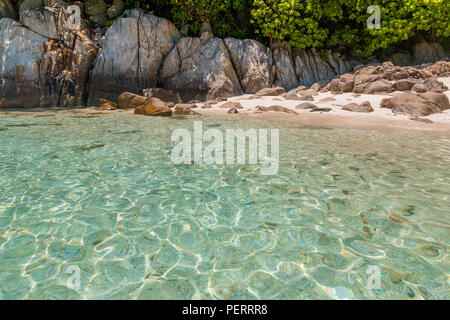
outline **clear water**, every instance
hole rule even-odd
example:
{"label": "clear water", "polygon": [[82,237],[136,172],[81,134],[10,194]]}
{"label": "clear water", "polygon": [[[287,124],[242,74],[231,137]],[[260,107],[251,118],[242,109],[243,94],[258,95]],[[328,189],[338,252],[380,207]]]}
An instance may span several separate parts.
{"label": "clear water", "polygon": [[[75,113],[65,114],[48,112],[45,116],[0,114],[0,126],[9,128],[0,132],[0,298],[7,299],[450,299],[449,277],[450,213],[450,136],[423,136],[407,133],[386,133],[351,130],[310,128],[292,124],[202,118],[204,127],[227,128],[280,128],[280,171],[276,176],[260,176],[260,166],[219,166],[173,165],[170,160],[172,130],[180,127],[193,129],[193,119],[158,119],[127,115],[87,116]],[[80,270],[79,287],[67,286],[74,267]],[[380,270],[380,286],[368,286],[371,270]],[[78,146],[105,145],[88,151]],[[401,217],[400,223],[391,219],[392,214]]]}

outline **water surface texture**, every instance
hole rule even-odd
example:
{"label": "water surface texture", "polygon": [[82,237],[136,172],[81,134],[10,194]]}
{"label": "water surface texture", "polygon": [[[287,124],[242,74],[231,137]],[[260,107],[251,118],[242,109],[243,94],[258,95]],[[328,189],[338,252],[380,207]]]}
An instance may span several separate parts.
{"label": "water surface texture", "polygon": [[[449,299],[450,189],[450,138],[443,136],[424,136],[406,133],[386,133],[355,130],[310,128],[294,124],[202,117],[204,128],[280,128],[280,171],[274,176],[260,176],[260,165],[223,166],[173,165],[170,159],[172,131],[177,128],[193,129],[193,118],[164,119],[125,115],[86,116],[80,113],[65,114],[47,112],[46,116],[0,114],[0,133],[0,299],[11,299]],[[374,271],[379,270],[380,287],[367,286]],[[67,287],[69,279],[73,280],[78,267],[81,273],[79,287]]]}

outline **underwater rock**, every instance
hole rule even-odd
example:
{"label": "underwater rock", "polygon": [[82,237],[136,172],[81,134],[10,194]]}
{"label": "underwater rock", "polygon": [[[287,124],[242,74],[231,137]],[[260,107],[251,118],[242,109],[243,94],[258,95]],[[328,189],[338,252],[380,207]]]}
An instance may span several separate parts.
{"label": "underwater rock", "polygon": [[105,146],[105,144],[95,144],[91,145],[79,146],[72,147],[72,150],[76,150],[89,151],[95,149],[100,148]]}
{"label": "underwater rock", "polygon": [[409,221],[407,219],[402,217],[395,214],[391,215],[389,217],[390,220],[400,223],[405,223]]}

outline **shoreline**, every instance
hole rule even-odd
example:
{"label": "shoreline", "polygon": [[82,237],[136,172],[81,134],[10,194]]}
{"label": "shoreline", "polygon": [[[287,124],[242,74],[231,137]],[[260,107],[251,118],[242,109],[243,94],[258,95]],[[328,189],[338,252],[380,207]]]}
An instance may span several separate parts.
{"label": "shoreline", "polygon": [[[239,110],[239,114],[228,114],[227,109],[213,108],[208,109],[194,109],[201,115],[193,116],[173,116],[174,118],[187,117],[198,120],[203,119],[201,117],[244,120],[259,120],[280,123],[294,123],[317,128],[338,129],[352,129],[368,131],[389,132],[393,133],[398,132],[439,135],[450,136],[450,117],[450,110],[439,116],[446,117],[446,119],[430,123],[426,123],[410,120],[410,117],[406,115],[399,115],[388,117],[378,115],[360,114],[351,112],[333,113],[313,113],[297,109],[298,115],[288,113],[271,111],[265,112],[257,112],[250,110]],[[108,111],[99,111],[97,108],[90,107],[86,108],[62,109],[44,109],[14,110],[0,109],[0,119],[3,114],[22,115],[74,114],[98,115],[131,116],[139,116],[134,114],[134,109],[120,109]],[[423,118],[430,118],[430,116]]]}
{"label": "shoreline", "polygon": [[[313,95],[314,101],[310,102],[321,108],[330,108],[330,112],[313,112],[303,109],[294,108],[305,101],[290,100],[275,96],[258,97],[248,94],[229,98],[225,101],[213,105],[208,108],[201,108],[206,104],[202,103],[194,104],[198,107],[192,109],[201,115],[190,117],[199,117],[206,116],[242,119],[252,119],[268,121],[297,123],[308,126],[332,128],[401,132],[414,132],[424,134],[439,134],[450,135],[450,110],[446,110],[441,113],[437,113],[422,117],[420,117],[429,123],[411,120],[411,115],[392,113],[392,110],[380,107],[380,103],[384,98],[394,96],[402,92],[396,92],[389,94],[364,94],[356,95],[352,93],[346,93],[334,94],[330,92],[318,92]],[[100,110],[94,106],[85,108],[74,108],[68,109],[62,108],[36,109],[12,109],[0,108],[0,114],[35,114],[58,113],[82,113],[102,115],[110,114],[121,115],[126,114],[133,115],[134,109]],[[361,103],[368,100],[375,111],[368,113],[361,113],[342,110],[342,106],[349,103]],[[268,107],[275,105],[280,106],[296,112],[297,114],[282,112],[267,111],[263,112],[256,110],[258,106]],[[228,109],[221,106],[229,101],[239,103],[242,108],[235,114],[228,114]],[[438,78],[450,87],[450,77]],[[444,94],[450,98],[450,93],[448,89]],[[321,101],[325,99],[333,101]]]}

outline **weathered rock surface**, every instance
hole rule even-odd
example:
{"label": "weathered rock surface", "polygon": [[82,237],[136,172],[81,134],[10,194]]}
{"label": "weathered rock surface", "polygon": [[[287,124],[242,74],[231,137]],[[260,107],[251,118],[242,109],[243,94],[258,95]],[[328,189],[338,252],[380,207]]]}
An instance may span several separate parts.
{"label": "weathered rock surface", "polygon": [[267,107],[263,106],[257,106],[256,109],[265,112],[272,111],[277,112],[281,112],[293,114],[299,114],[293,110],[290,109],[282,106],[276,105],[275,106],[271,106]]}
{"label": "weathered rock surface", "polygon": [[333,110],[330,108],[321,108],[320,107],[312,109],[308,112],[329,112]]}
{"label": "weathered rock surface", "polygon": [[369,113],[374,112],[374,110],[371,105],[369,101],[365,101],[360,104],[355,103],[351,103],[344,106],[342,109],[348,111],[352,112],[365,113]]}
{"label": "weathered rock surface", "polygon": [[334,92],[352,92],[355,80],[355,79],[354,75],[350,74],[345,74],[343,75],[337,79],[333,79],[330,83],[330,84],[325,87],[325,89]]}
{"label": "weathered rock surface", "polygon": [[425,93],[427,91],[427,87],[423,84],[417,83],[419,84],[416,84],[412,87],[412,91],[414,91],[418,93]]}
{"label": "weathered rock surface", "polygon": [[33,9],[40,8],[44,6],[44,1],[42,0],[20,0],[18,6],[18,15],[20,16],[22,12],[28,9]]}
{"label": "weathered rock surface", "polygon": [[393,90],[392,84],[389,81],[382,79],[371,82],[362,83],[356,82],[360,79],[356,78],[353,92],[355,93],[374,94],[384,94],[392,92]]}
{"label": "weathered rock surface", "polygon": [[123,1],[121,0],[114,0],[112,3],[111,8],[110,6],[106,12],[106,13],[109,19],[112,19],[116,17],[122,13],[124,9],[125,5]]}
{"label": "weathered rock surface", "polygon": [[182,38],[165,60],[160,71],[160,77],[163,88],[176,91],[184,101],[189,101],[194,99],[204,101],[214,99],[218,97],[229,97],[243,94],[238,78],[234,70],[232,62],[227,50],[222,40],[218,38],[209,38],[203,41],[198,38]]}
{"label": "weathered rock surface", "polygon": [[[447,66],[444,64],[440,64],[432,69],[426,70],[421,70],[410,67],[404,67],[394,66],[391,62],[387,62],[379,66],[370,66],[359,70],[352,74],[345,74],[336,79],[333,79],[324,89],[324,91],[341,92],[349,92],[369,94],[385,93],[389,93],[396,90],[401,91],[411,90],[416,83],[432,77],[432,72],[439,73],[445,73]],[[444,89],[438,83],[434,82],[432,86],[439,90]]]}
{"label": "weathered rock surface", "polygon": [[177,105],[175,108],[174,112],[173,110],[173,115],[200,115],[200,113],[199,113],[194,110],[191,110],[194,108],[188,107],[184,107],[181,105]]}
{"label": "weathered rock surface", "polygon": [[7,18],[0,19],[0,77],[1,81],[0,100],[0,107],[39,107],[41,93],[39,69],[41,60],[44,54],[44,45],[47,41],[47,39],[31,31],[23,26],[19,23]]}
{"label": "weathered rock surface", "polygon": [[278,43],[272,44],[272,54],[274,63],[275,75],[274,81],[274,85],[285,88],[286,90],[290,90],[298,86],[298,81],[295,70],[295,65],[294,61],[292,57],[292,49],[288,46],[282,45]]}
{"label": "weathered rock surface", "polygon": [[430,75],[431,78],[433,76],[438,77],[449,77],[450,75],[450,62],[448,61],[440,61],[424,69],[422,69],[422,71]]}
{"label": "weathered rock surface", "polygon": [[0,19],[4,17],[13,19],[17,17],[17,15],[14,9],[13,3],[9,0],[0,0]]}
{"label": "weathered rock surface", "polygon": [[235,107],[230,108],[227,112],[229,114],[237,114],[239,113],[237,108]]}
{"label": "weathered rock surface", "polygon": [[286,91],[283,87],[274,87],[272,88],[264,88],[254,94],[257,96],[279,96],[287,92]]}
{"label": "weathered rock surface", "polygon": [[165,102],[181,103],[182,102],[180,96],[175,92],[171,90],[168,90],[160,88],[153,88],[149,89],[144,89],[143,92],[144,96],[148,98],[153,98],[151,97],[157,98]]}
{"label": "weathered rock surface", "polygon": [[421,42],[416,44],[413,48],[414,62],[416,64],[420,64],[432,62],[435,62],[446,57],[445,51],[442,46],[438,43]]}
{"label": "weathered rock surface", "polygon": [[310,86],[317,82],[334,78],[337,74],[341,74],[341,71],[347,72],[347,67],[339,60],[334,55],[330,54],[333,59],[333,63],[338,73],[327,63],[322,60],[317,53],[313,50],[305,51],[307,50],[296,50],[294,54],[295,66],[296,73],[298,80],[299,84],[303,85]]}
{"label": "weathered rock surface", "polygon": [[9,19],[2,19],[0,23],[0,81],[0,106],[13,107],[45,107],[52,106],[73,107],[86,105],[87,91],[86,84],[92,63],[97,54],[97,50],[85,30],[73,32],[65,28],[66,14],[64,7],[56,6],[51,8],[41,9],[23,10],[21,18],[27,27]]}
{"label": "weathered rock surface", "polygon": [[157,87],[158,79],[158,71],[165,57],[172,49],[180,37],[180,33],[172,23],[165,19],[151,15],[147,15],[136,9],[126,12],[127,18],[119,18],[108,30],[102,43],[102,50],[95,60],[89,83],[89,105],[96,105],[100,97],[107,98],[114,101],[120,93],[127,91],[134,93],[141,93],[144,88]]}
{"label": "weathered rock surface", "polygon": [[426,116],[435,113],[439,113],[450,108],[449,100],[445,94],[433,92],[428,92],[419,94],[411,93],[406,93],[390,98],[383,99],[380,107],[392,109],[392,113],[400,113],[413,115],[415,117]]}
{"label": "weathered rock surface", "polygon": [[412,65],[413,63],[413,58],[411,54],[407,52],[399,52],[392,55],[389,60],[395,65],[398,66],[405,66]]}
{"label": "weathered rock surface", "polygon": [[[23,10],[20,15],[20,21],[23,25],[42,36],[50,39],[63,41],[68,47],[74,40],[74,33],[69,30],[67,26],[67,20],[68,16],[66,10],[63,6],[56,5],[52,7],[29,9]],[[86,25],[80,26],[85,30]],[[82,24],[85,22],[81,19]]]}
{"label": "weathered rock surface", "polygon": [[84,12],[89,16],[96,16],[104,14],[108,8],[104,0],[85,0],[84,5]]}
{"label": "weathered rock surface", "polygon": [[423,83],[427,90],[436,92],[440,92],[440,93],[444,92],[448,90],[448,87],[441,81],[437,80],[437,78],[433,77],[426,79]]}
{"label": "weathered rock surface", "polygon": [[397,81],[392,84],[392,89],[395,91],[407,91],[412,89],[415,84],[416,83],[412,81],[407,79],[403,79]]}
{"label": "weathered rock surface", "polygon": [[116,110],[117,108],[117,104],[113,102],[109,101],[105,99],[100,99],[98,108],[99,108],[100,111],[109,110]]}
{"label": "weathered rock surface", "polygon": [[260,43],[254,40],[240,40],[232,38],[226,38],[224,43],[229,53],[234,67],[242,88],[245,93],[254,93],[264,88],[272,86],[274,81],[275,73],[273,66],[272,54],[270,50]]}
{"label": "weathered rock surface", "polygon": [[305,102],[301,104],[300,104],[295,107],[297,109],[314,109],[319,108],[316,105],[310,102]]}
{"label": "weathered rock surface", "polygon": [[172,111],[169,107],[167,107],[165,103],[160,100],[156,98],[152,98],[144,104],[136,108],[134,114],[144,115],[149,116],[172,116],[173,112]]}
{"label": "weathered rock surface", "polygon": [[118,108],[123,109],[129,109],[136,108],[150,101],[150,98],[127,92],[125,92],[118,97]]}

